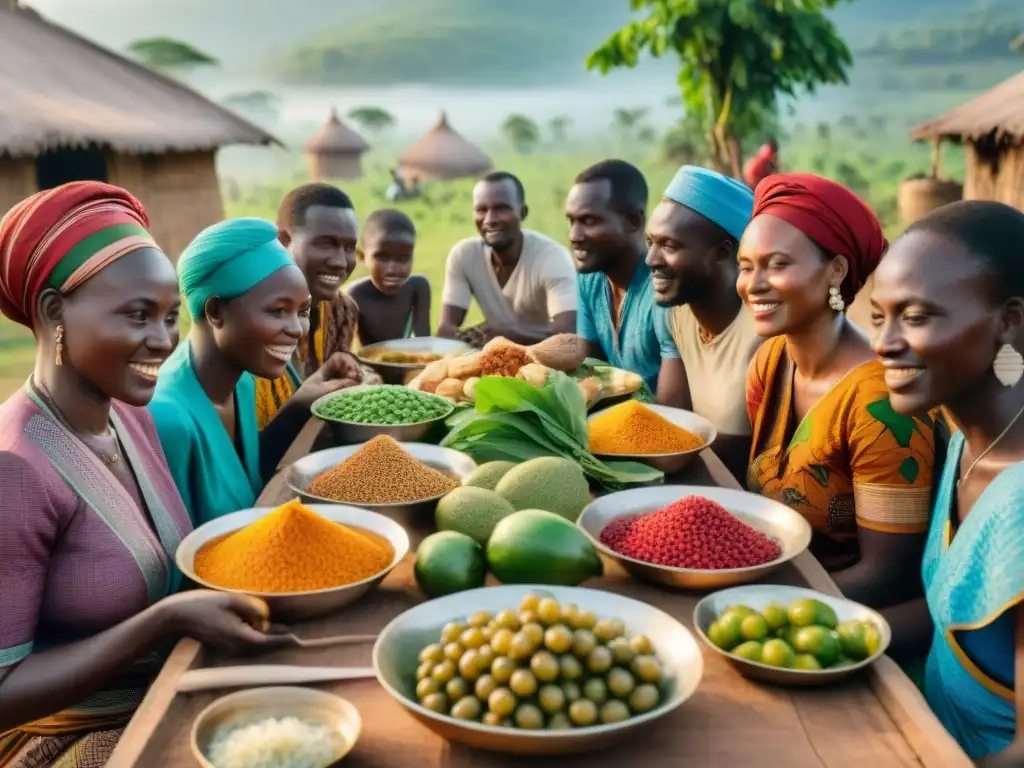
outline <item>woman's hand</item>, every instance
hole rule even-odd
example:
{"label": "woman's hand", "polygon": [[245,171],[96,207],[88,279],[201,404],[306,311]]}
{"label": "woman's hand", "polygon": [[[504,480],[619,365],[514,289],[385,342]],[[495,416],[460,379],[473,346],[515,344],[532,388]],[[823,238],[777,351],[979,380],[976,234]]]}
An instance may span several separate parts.
{"label": "woman's hand", "polygon": [[359,384],[362,379],[362,373],[358,362],[351,354],[336,352],[329,357],[322,367],[305,381],[293,395],[291,400],[307,409],[319,398],[330,393]]}
{"label": "woman's hand", "polygon": [[157,604],[157,609],[168,630],[174,634],[188,637],[226,652],[235,653],[256,648],[270,648],[282,644],[282,639],[270,633],[269,608],[265,602],[250,596],[225,593],[208,590],[194,590],[169,597]]}

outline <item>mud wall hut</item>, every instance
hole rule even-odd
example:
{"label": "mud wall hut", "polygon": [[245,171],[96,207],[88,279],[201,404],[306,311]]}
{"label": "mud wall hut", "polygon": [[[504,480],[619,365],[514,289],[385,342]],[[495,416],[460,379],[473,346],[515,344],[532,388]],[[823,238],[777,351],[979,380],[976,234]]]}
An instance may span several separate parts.
{"label": "mud wall hut", "polygon": [[332,110],[329,118],[322,128],[307,141],[304,148],[308,160],[310,177],[317,181],[332,179],[356,179],[362,177],[361,157],[369,148],[368,143],[357,133],[341,121],[336,110]]}
{"label": "mud wall hut", "polygon": [[399,159],[400,168],[405,179],[442,180],[478,176],[491,170],[493,166],[491,159],[480,149],[451,128],[446,115],[442,113],[439,122],[419,139],[406,149]]}
{"label": "mud wall hut", "polygon": [[1024,72],[1020,72],[987,92],[941,116],[915,127],[909,136],[916,141],[950,141],[964,143],[966,158],[966,171],[962,198],[1001,201],[1024,211]]}
{"label": "mud wall hut", "polygon": [[271,135],[183,85],[90,42],[43,18],[36,11],[5,1],[0,6],[0,148],[0,215],[29,194],[75,180],[100,180],[127,188],[144,203],[152,219],[155,238],[174,259],[196,233],[225,216],[215,164],[216,149],[231,144],[262,145],[280,143]]}

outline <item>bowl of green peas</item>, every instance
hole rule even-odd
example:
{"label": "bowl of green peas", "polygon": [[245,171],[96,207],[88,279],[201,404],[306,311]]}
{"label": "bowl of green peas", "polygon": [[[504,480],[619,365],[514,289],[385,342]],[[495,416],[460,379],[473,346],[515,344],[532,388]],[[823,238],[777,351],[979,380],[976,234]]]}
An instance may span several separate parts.
{"label": "bowl of green peas", "polygon": [[337,446],[363,443],[383,433],[401,442],[420,442],[435,425],[447,418],[454,410],[454,405],[446,398],[396,385],[359,385],[326,395],[313,402],[312,413],[324,423],[331,433],[332,442]]}

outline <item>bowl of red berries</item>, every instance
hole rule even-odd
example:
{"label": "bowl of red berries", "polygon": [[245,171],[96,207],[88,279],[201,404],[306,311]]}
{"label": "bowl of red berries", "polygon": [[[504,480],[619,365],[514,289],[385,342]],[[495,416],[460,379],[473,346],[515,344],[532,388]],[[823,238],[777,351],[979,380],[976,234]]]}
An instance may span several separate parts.
{"label": "bowl of red berries", "polygon": [[759,580],[805,551],[811,542],[811,528],[806,519],[782,503],[749,492],[717,487],[665,485],[632,489],[600,497],[585,508],[576,523],[598,550],[621,565],[625,570],[638,579],[680,589],[711,590]]}

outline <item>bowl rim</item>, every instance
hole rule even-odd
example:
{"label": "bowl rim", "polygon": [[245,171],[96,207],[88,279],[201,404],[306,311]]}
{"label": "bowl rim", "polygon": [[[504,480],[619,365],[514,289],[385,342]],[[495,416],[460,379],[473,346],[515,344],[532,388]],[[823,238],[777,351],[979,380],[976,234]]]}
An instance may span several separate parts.
{"label": "bowl rim", "polygon": [[[412,370],[425,368],[431,362],[421,363],[394,363],[363,357],[363,353],[367,351],[386,350],[392,345],[418,339],[422,340],[431,339],[448,342],[462,346],[457,348],[453,347],[452,352],[457,353],[453,356],[459,356],[473,349],[469,345],[454,339],[448,339],[443,337],[433,336],[421,337],[415,336],[410,338],[398,339],[392,339],[363,346],[355,353],[355,357],[361,362],[370,365],[390,366],[395,368]],[[443,359],[449,355],[443,355],[438,359]]]}
{"label": "bowl rim", "polygon": [[[837,674],[848,675],[872,665],[885,654],[892,640],[890,625],[881,613],[867,606],[844,597],[828,595],[808,587],[777,584],[747,584],[730,587],[710,593],[697,602],[692,613],[692,623],[695,631],[707,647],[728,660],[745,664],[767,672],[792,674],[809,678]],[[866,659],[838,668],[829,668],[818,670],[810,670],[776,667],[760,662],[742,658],[720,648],[713,644],[698,620],[698,616],[702,608],[714,597],[729,592],[746,592],[753,589],[766,587],[789,592],[795,596],[812,597],[816,599],[827,598],[821,602],[835,601],[853,606],[870,614],[872,621],[878,624],[882,630],[883,641],[876,652]]]}
{"label": "bowl rim", "polygon": [[[292,479],[295,465],[303,460],[301,459],[285,469],[285,483],[290,490],[314,500],[316,504],[349,506],[358,507],[370,511],[389,509],[397,507],[412,506],[438,501],[450,492],[415,500],[398,502],[373,503],[350,502],[333,500],[310,493],[308,489],[300,488]],[[421,445],[456,453],[474,463],[474,467],[478,466],[471,456],[454,449],[428,443],[420,443],[412,441],[400,443],[404,445]],[[358,450],[363,444],[348,446],[338,446],[322,450],[326,451],[352,447]],[[321,452],[317,451],[306,455],[303,459]],[[459,487],[463,484],[461,479],[454,478],[459,480]]]}
{"label": "bowl rim", "polygon": [[408,390],[407,386],[395,384],[361,384],[355,386],[329,393],[315,400],[310,407],[311,413],[325,423],[356,427],[399,429],[433,424],[449,417],[455,409],[455,404],[443,397],[418,390],[410,390],[416,392],[425,397],[437,399],[449,409],[440,416],[417,422],[398,424],[384,424],[348,421],[321,415],[317,410],[328,401],[336,398],[351,396],[356,393],[373,389],[403,389]]}
{"label": "bowl rim", "polygon": [[[590,452],[599,459],[620,460],[644,460],[677,458],[697,454],[711,447],[717,438],[718,434],[716,427],[710,420],[692,411],[686,409],[652,403],[640,403],[641,405],[650,409],[657,413],[658,409],[662,409],[684,413],[693,417],[698,421],[703,423],[702,428],[706,429],[708,436],[703,444],[699,447],[683,451],[667,453],[639,454],[605,453],[601,452]],[[593,412],[587,415],[588,430],[589,432],[589,422],[602,414],[602,412]]]}
{"label": "bowl rim", "polygon": [[321,700],[332,700],[332,705],[340,704],[355,727],[354,738],[343,747],[333,761],[337,762],[352,751],[362,734],[362,717],[357,707],[345,698],[324,690],[300,686],[262,686],[239,690],[217,697],[199,712],[194,718],[190,732],[190,744],[194,757],[212,766],[204,750],[198,745],[198,735],[200,724],[207,719],[212,711],[228,700],[251,695],[255,691],[265,692],[271,698],[278,693],[298,694]]}
{"label": "bowl rim", "polygon": [[[390,537],[385,537],[393,547],[394,553],[391,563],[383,569],[370,577],[348,584],[315,590],[292,592],[262,592],[222,587],[207,581],[198,576],[195,571],[194,562],[188,566],[183,560],[184,545],[188,539],[215,521],[210,521],[196,528],[183,539],[175,552],[175,563],[183,575],[205,588],[225,593],[252,596],[267,600],[315,596],[368,585],[388,574],[398,566],[411,549],[411,541],[405,528],[385,515],[375,511],[350,504],[333,503],[329,506],[342,507],[363,514],[372,515],[386,520],[388,524],[393,524],[402,536],[399,547]],[[257,510],[266,510],[258,520],[283,505],[275,507],[253,507],[233,512],[215,519],[220,520],[231,515]],[[221,534],[222,537],[237,532],[253,523],[249,523]],[[338,523],[355,527],[361,527],[354,523]],[[202,545],[209,543],[212,539],[207,539]]]}
{"label": "bowl rim", "polygon": [[[796,558],[808,549],[812,535],[812,530],[806,519],[780,502],[760,496],[756,497],[778,504],[797,517],[803,522],[805,527],[801,539],[807,538],[806,544],[787,556],[783,552],[778,558],[763,564],[738,568],[718,569],[694,569],[663,565],[637,559],[618,552],[607,546],[585,528],[582,523],[589,510],[601,500],[623,493],[641,492],[647,490],[643,488],[633,488],[607,495],[591,502],[583,510],[577,519],[576,525],[599,551],[611,558],[646,567],[654,568],[670,573],[685,575],[721,574],[730,575],[738,575],[759,572],[765,569],[778,567]],[[725,490],[753,495],[749,492],[736,489],[723,489],[719,487],[680,485],[664,485],[659,488],[670,488],[690,489],[693,493],[684,493],[677,501],[688,496],[704,496],[705,492]]]}
{"label": "bowl rim", "polygon": [[[528,731],[500,726],[491,726],[475,721],[464,721],[428,709],[399,691],[386,681],[380,671],[379,659],[382,642],[394,625],[408,613],[432,602],[426,601],[404,611],[387,623],[378,635],[373,647],[371,662],[379,685],[400,704],[429,719],[487,734],[506,734],[513,732],[544,740],[576,740],[644,724],[675,711],[699,691],[704,675],[705,665],[699,644],[696,656],[696,684],[689,696],[663,702],[655,709],[616,723],[601,724],[556,731],[542,730]],[[582,587],[558,587],[564,589],[587,592],[603,596],[609,595],[637,603],[650,611],[658,613],[677,624],[687,633],[693,634],[681,621],[662,609],[626,595]],[[499,587],[512,587],[529,591],[550,590],[552,585],[530,584],[503,584]],[[455,594],[463,597],[482,590],[497,588],[485,586]]]}

